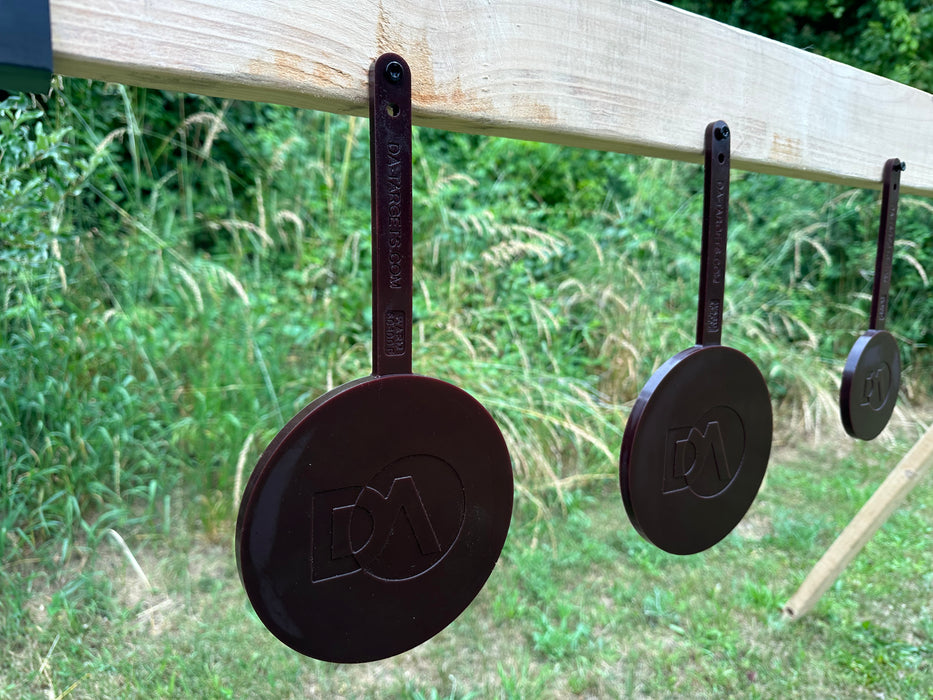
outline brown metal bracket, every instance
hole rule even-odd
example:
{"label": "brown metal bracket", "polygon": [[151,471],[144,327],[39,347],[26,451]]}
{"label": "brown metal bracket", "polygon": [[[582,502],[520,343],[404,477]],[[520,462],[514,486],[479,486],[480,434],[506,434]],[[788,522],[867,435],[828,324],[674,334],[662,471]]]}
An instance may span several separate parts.
{"label": "brown metal bracket", "polygon": [[704,197],[702,226],[701,265],[696,343],[701,346],[719,345],[721,341],[725,279],[728,222],[730,171],[730,131],[726,123],[722,120],[708,124],[705,136]]}
{"label": "brown metal bracket", "polygon": [[399,58],[389,56],[376,62],[372,67],[370,112],[373,266],[372,270],[373,356],[373,375],[410,374],[412,370],[412,144],[411,121],[411,73]]}
{"label": "brown metal bracket", "polygon": [[892,270],[897,211],[899,202],[899,193],[900,175],[906,168],[906,163],[894,157],[884,164],[881,211],[870,317],[870,330],[884,330],[889,305],[888,301]]}

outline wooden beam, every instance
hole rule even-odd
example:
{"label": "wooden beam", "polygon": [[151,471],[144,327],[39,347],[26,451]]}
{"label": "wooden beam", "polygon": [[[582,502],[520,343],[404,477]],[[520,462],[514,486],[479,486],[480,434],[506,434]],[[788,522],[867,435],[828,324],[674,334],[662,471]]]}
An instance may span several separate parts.
{"label": "wooden beam", "polygon": [[904,192],[933,196],[933,95],[650,0],[437,0],[51,0],[54,68],[57,73],[123,83],[291,105],[348,114],[366,114],[367,71],[372,59],[386,50],[403,54],[414,70],[414,123],[426,126],[700,162],[705,124],[725,119],[733,132],[732,163],[737,168],[878,188],[884,161],[897,156],[909,164],[901,182]]}
{"label": "wooden beam", "polygon": [[784,614],[787,618],[798,619],[812,609],[826,591],[910,492],[933,466],[933,427],[932,425],[903,458],[816,564],[797,591],[785,605]]}

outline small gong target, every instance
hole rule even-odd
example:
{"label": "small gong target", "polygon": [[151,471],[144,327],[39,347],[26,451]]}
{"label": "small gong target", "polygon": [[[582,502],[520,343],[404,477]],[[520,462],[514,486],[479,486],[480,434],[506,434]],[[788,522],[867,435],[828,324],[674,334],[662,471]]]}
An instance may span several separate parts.
{"label": "small gong target", "polygon": [[844,427],[848,434],[864,440],[871,440],[881,433],[888,423],[895,407],[900,381],[900,356],[897,342],[889,332],[882,330],[871,330],[859,337],[850,352],[843,373],[840,395],[841,412]]}
{"label": "small gong target", "polygon": [[878,238],[869,329],[858,338],[847,358],[840,387],[840,412],[844,428],[850,436],[863,440],[872,440],[884,430],[895,408],[900,384],[900,354],[895,337],[884,329],[888,313],[899,191],[900,174],[906,165],[897,158],[886,161],[883,174],[881,215]]}

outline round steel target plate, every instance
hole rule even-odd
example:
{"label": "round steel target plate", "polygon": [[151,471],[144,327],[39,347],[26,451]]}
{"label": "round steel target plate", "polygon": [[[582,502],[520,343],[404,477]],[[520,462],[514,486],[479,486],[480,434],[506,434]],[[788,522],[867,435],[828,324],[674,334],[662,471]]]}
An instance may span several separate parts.
{"label": "round steel target plate", "polygon": [[251,603],[266,626],[284,643],[304,654],[332,662],[367,662],[403,652],[439,633],[469,605],[492,572],[508,532],[512,508],[513,483],[510,458],[498,426],[480,404],[465,392],[443,381],[415,374],[366,378],[340,387],[314,402],[284,428],[262,456],[247,487],[238,519],[236,549],[239,569]]}
{"label": "round steel target plate", "polygon": [[671,359],[654,374],[639,396],[625,429],[620,460],[620,482],[623,500],[632,523],[644,537],[662,549],[675,554],[693,554],[715,545],[737,525],[753,502],[767,468],[772,438],[772,410],[766,383],[754,363],[740,351],[717,345],[692,347]]}
{"label": "round steel target plate", "polygon": [[864,440],[871,440],[881,433],[889,421],[897,401],[900,379],[900,354],[895,338],[885,330],[870,330],[860,336],[850,352],[844,370],[840,393],[840,406],[843,425],[849,435]]}

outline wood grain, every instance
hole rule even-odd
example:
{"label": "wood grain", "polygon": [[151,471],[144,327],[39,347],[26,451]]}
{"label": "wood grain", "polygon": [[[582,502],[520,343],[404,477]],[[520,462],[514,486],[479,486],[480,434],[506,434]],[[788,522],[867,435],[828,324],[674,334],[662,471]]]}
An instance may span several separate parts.
{"label": "wood grain", "polygon": [[650,0],[432,0],[51,0],[54,69],[66,75],[362,115],[366,114],[366,82],[370,61],[387,50],[402,53],[414,70],[414,122],[425,126],[700,162],[705,124],[716,119],[726,119],[733,132],[732,163],[736,168],[879,188],[884,161],[895,156],[909,163],[901,181],[904,192],[933,196],[933,95],[852,68]]}

